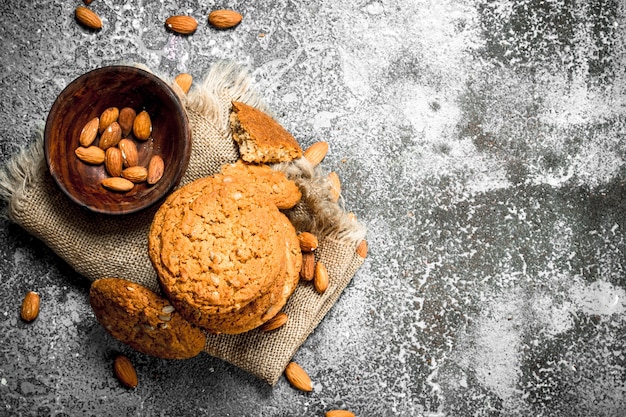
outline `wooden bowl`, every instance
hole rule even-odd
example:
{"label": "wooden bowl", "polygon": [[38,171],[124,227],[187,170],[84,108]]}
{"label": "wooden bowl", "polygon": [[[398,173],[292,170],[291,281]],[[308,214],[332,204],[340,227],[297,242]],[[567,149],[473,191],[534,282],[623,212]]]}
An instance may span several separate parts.
{"label": "wooden bowl", "polygon": [[[122,214],[133,213],[151,206],[169,194],[180,181],[187,167],[191,150],[191,132],[186,113],[178,97],[164,81],[144,70],[128,66],[110,66],[93,70],[81,76],[72,82],[60,93],[49,112],[44,133],[45,156],[49,171],[61,190],[75,203],[92,211],[107,214]],[[90,165],[78,159],[74,151],[80,146],[79,138],[84,125],[110,107],[132,107],[138,115],[143,109],[147,111],[152,121],[152,136],[146,142],[131,138],[137,145],[140,165],[147,166],[151,155],[160,155],[164,162],[164,174],[156,184],[138,183],[128,192],[114,192],[103,187],[100,182],[109,176],[104,165]]]}

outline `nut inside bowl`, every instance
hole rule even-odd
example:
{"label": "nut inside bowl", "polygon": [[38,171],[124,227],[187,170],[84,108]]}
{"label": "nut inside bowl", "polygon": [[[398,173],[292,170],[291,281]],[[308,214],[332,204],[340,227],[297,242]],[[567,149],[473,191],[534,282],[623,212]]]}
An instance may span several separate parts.
{"label": "nut inside bowl", "polygon": [[[92,211],[107,214],[128,214],[147,208],[163,198],[179,183],[187,167],[191,151],[191,132],[186,113],[179,99],[167,83],[149,72],[131,66],[109,66],[90,71],[71,82],[56,99],[48,115],[44,133],[44,147],[46,162],[53,178],[63,192],[75,203]],[[91,165],[81,161],[74,152],[80,145],[79,139],[84,126],[95,117],[99,117],[108,107],[131,107],[138,114],[144,110],[149,114],[152,122],[152,136],[146,140],[134,140],[139,153],[139,164],[146,167],[151,155],[158,155],[164,160],[164,174],[153,186],[145,182],[136,183],[132,190],[125,192],[110,191],[100,184],[103,179],[110,177],[103,164]]]}

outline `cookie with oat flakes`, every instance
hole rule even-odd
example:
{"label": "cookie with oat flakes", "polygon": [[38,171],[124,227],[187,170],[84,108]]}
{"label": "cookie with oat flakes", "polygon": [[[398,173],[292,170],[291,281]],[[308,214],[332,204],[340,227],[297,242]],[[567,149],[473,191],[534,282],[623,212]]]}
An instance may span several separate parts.
{"label": "cookie with oat flakes", "polygon": [[184,359],[194,357],[202,351],[206,342],[206,336],[204,332],[181,317],[167,299],[136,283],[121,278],[102,278],[93,282],[90,289],[89,300],[97,319],[107,332],[120,341],[145,354],[166,359]]}

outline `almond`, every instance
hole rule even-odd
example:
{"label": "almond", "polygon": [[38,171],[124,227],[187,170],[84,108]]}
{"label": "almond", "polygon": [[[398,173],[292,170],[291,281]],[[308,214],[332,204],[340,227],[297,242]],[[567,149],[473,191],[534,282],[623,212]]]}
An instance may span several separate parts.
{"label": "almond", "polygon": [[193,79],[191,75],[186,73],[181,73],[175,77],[175,83],[180,87],[184,94],[188,93],[191,87]]}
{"label": "almond", "polygon": [[102,180],[101,185],[111,191],[118,192],[127,192],[133,189],[134,183],[127,179],[120,177],[110,177]]}
{"label": "almond", "polygon": [[121,139],[122,135],[122,131],[120,125],[116,122],[112,122],[102,133],[99,141],[98,146],[104,150],[117,145]]}
{"label": "almond", "polygon": [[329,276],[327,270],[325,266],[322,262],[317,262],[315,266],[314,279],[313,278],[314,287],[317,292],[321,294],[325,292],[329,285]]}
{"label": "almond", "polygon": [[330,410],[325,413],[325,417],[355,417],[355,413],[345,410]]}
{"label": "almond", "polygon": [[142,166],[130,166],[132,167],[125,168],[122,172],[122,177],[134,183],[140,183],[146,181],[147,177],[147,169]]}
{"label": "almond", "polygon": [[116,107],[110,107],[105,109],[100,116],[99,125],[99,133],[103,132],[110,124],[118,120],[119,113],[119,109]]}
{"label": "almond", "polygon": [[21,307],[21,319],[27,322],[32,322],[38,317],[40,305],[40,297],[38,293],[31,291],[29,291],[23,300]]}
{"label": "almond", "polygon": [[134,141],[130,139],[124,138],[126,139],[121,139],[117,146],[120,150],[123,161],[124,166],[127,167],[135,166],[139,164],[139,157],[137,147]]}
{"label": "almond", "polygon": [[299,390],[308,392],[312,391],[312,384],[311,380],[309,376],[303,368],[295,362],[291,362],[286,366],[285,373],[285,377],[293,387]]}
{"label": "almond", "polygon": [[301,252],[310,252],[315,250],[318,246],[318,240],[316,236],[309,232],[301,232],[298,236]]}
{"label": "almond", "polygon": [[102,22],[99,16],[94,12],[90,9],[84,6],[78,6],[75,10],[75,16],[78,22],[87,28],[94,30],[100,30],[102,27]]}
{"label": "almond", "polygon": [[306,281],[310,281],[314,279],[315,263],[315,256],[313,252],[302,252],[302,260],[300,274],[300,278]]}
{"label": "almond", "polygon": [[122,152],[116,147],[111,147],[106,150],[105,155],[105,168],[109,175],[115,177],[120,177],[123,169],[123,161]]}
{"label": "almond", "polygon": [[78,147],[75,151],[75,155],[82,161],[89,164],[94,165],[98,165],[103,163],[105,159],[105,154],[104,150],[97,146],[92,145],[88,147]]}
{"label": "almond", "polygon": [[146,110],[142,111],[135,117],[133,125],[133,133],[136,139],[143,141],[147,140],[150,136],[152,132],[152,125],[150,116]]}
{"label": "almond", "polygon": [[328,184],[329,182],[330,190],[331,200],[335,202],[339,200],[340,195],[341,191],[341,184],[337,173],[333,171],[328,174],[327,178]]}
{"label": "almond", "polygon": [[98,133],[99,123],[99,118],[95,117],[85,124],[82,130],[79,138],[79,142],[81,146],[86,147],[90,146],[94,141]]}
{"label": "almond", "polygon": [[230,10],[215,10],[210,13],[208,17],[208,22],[214,27],[218,29],[226,29],[231,28],[238,25],[242,20],[242,15],[236,11]]}
{"label": "almond", "polygon": [[314,167],[318,165],[325,157],[328,151],[329,147],[328,142],[320,141],[313,144],[304,151],[303,155],[310,163]]}
{"label": "almond", "polygon": [[188,35],[193,33],[197,28],[198,24],[195,18],[190,16],[178,15],[176,16],[172,16],[166,19],[165,24],[166,28],[176,33],[184,35]]}
{"label": "almond", "polygon": [[163,175],[164,171],[164,163],[162,158],[158,155],[153,155],[150,160],[148,165],[147,174],[147,178],[146,180],[149,185],[154,185],[160,180]]}
{"label": "almond", "polygon": [[136,112],[133,108],[129,107],[125,107],[120,110],[118,118],[118,122],[122,130],[122,137],[127,137],[131,132],[133,127],[133,123],[136,116]]}
{"label": "almond", "polygon": [[279,328],[283,326],[288,320],[288,315],[283,312],[279,312],[279,313],[262,325],[260,328],[261,331],[268,332]]}
{"label": "almond", "polygon": [[128,388],[135,388],[138,384],[138,379],[137,374],[132,363],[129,358],[124,355],[118,355],[114,361],[114,374],[121,384]]}
{"label": "almond", "polygon": [[357,247],[356,250],[357,255],[361,257],[361,258],[365,258],[367,257],[368,249],[368,244],[366,240],[362,240]]}

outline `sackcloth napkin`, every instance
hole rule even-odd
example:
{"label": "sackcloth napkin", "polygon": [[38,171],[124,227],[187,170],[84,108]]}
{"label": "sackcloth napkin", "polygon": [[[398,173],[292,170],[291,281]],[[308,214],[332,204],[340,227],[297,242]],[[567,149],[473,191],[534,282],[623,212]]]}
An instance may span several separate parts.
{"label": "sackcloth napkin", "polygon": [[[42,137],[19,154],[12,157],[0,172],[0,195],[7,203],[7,215],[11,220],[42,241],[75,270],[90,281],[105,277],[115,277],[137,282],[160,294],[157,276],[148,256],[147,244],[149,227],[158,205],[138,213],[111,216],[91,212],[74,204],[58,189],[45,164]],[[312,167],[305,157],[291,163],[274,164],[273,168],[282,171],[299,185],[304,197],[296,207],[285,212],[298,231],[312,231],[321,241],[315,253],[316,260],[325,263],[330,277],[330,285],[326,292],[319,295],[309,283],[300,283],[283,310],[290,316],[287,324],[274,332],[262,332],[256,329],[239,335],[207,335],[205,352],[235,365],[272,385],[278,381],[283,371],[298,349],[334,304],[364,261],[354,250],[365,237],[365,227],[330,197],[329,186],[322,166]],[[175,82],[164,78],[178,95],[186,109],[192,132],[193,141],[190,161],[179,187],[196,179],[217,173],[223,164],[234,162],[239,158],[238,148],[232,137],[228,121],[232,100],[241,101],[272,114],[253,86],[249,72],[238,64],[228,61],[219,61],[211,65],[204,79],[186,95]]]}

